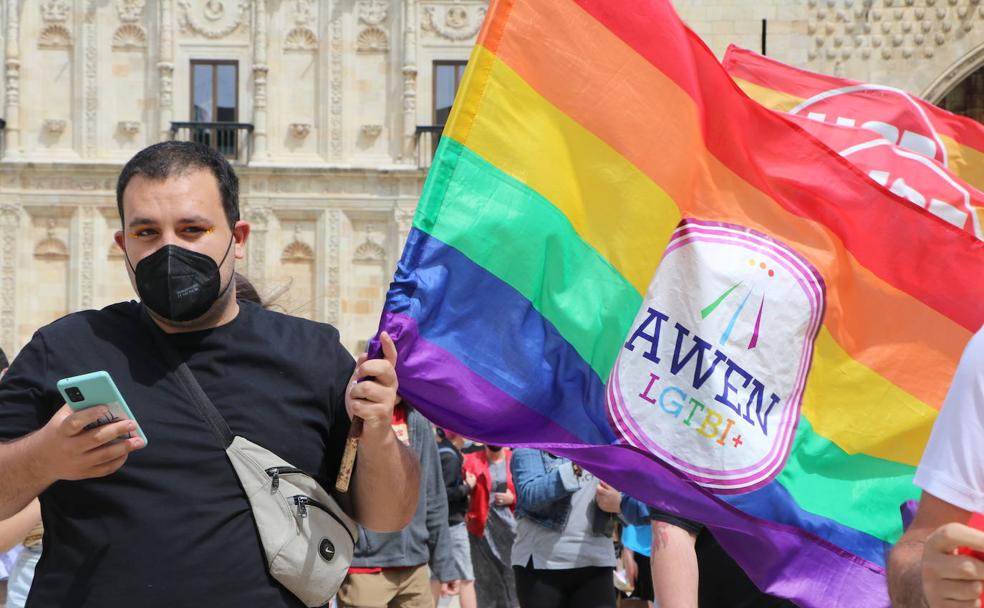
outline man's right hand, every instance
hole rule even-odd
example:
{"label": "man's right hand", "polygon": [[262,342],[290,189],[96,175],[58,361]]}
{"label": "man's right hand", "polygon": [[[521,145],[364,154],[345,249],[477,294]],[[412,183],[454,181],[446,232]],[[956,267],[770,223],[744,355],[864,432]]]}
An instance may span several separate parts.
{"label": "man's right hand", "polygon": [[114,473],[124,464],[130,452],[144,447],[144,441],[138,437],[133,437],[113,443],[116,439],[136,430],[137,424],[131,420],[124,420],[85,430],[88,425],[109,413],[105,406],[95,406],[74,413],[68,405],[63,405],[35,436],[39,448],[37,461],[41,474],[49,484],[59,480],[77,480],[101,477]]}
{"label": "man's right hand", "polygon": [[477,480],[476,476],[471,472],[465,472],[465,481],[467,485],[468,485],[470,489],[474,489],[476,484]]}
{"label": "man's right hand", "polygon": [[959,523],[949,523],[938,528],[926,539],[922,564],[922,575],[923,589],[928,605],[932,608],[943,606],[951,607],[976,606],[984,587],[984,562],[969,556],[956,554],[957,548],[966,547],[978,551],[984,551],[984,533]]}

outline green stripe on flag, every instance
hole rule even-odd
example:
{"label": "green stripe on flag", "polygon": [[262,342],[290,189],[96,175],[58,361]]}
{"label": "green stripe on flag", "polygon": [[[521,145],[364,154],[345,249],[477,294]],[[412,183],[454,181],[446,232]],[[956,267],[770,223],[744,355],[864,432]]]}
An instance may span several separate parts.
{"label": "green stripe on flag", "polygon": [[605,382],[642,302],[638,292],[615,268],[577,234],[565,215],[541,195],[496,168],[446,135],[441,142],[418,206],[414,226],[456,249],[522,294],[544,318],[548,320]]}
{"label": "green stripe on flag", "polygon": [[890,543],[896,542],[902,533],[900,506],[907,500],[920,498],[920,489],[911,484],[915,471],[914,467],[861,454],[849,454],[830,441],[814,432],[811,424],[804,415],[800,420],[789,460],[777,479],[787,490],[802,509],[833,520]]}

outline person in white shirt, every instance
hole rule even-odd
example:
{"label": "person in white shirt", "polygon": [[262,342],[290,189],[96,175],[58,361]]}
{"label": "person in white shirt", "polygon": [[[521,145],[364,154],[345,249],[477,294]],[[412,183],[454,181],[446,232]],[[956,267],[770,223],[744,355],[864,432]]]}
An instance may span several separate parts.
{"label": "person in white shirt", "polygon": [[966,347],[913,482],[924,490],[916,518],[891,552],[888,565],[889,590],[893,606],[900,608],[946,607],[951,608],[978,606],[984,584],[984,561],[956,553],[961,546],[984,553],[984,533],[966,525],[973,512],[984,512],[984,330],[980,330]]}

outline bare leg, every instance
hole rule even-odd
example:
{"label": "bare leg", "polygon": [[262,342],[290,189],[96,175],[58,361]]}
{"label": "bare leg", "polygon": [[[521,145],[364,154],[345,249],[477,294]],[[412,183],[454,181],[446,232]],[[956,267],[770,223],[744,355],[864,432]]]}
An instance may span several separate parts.
{"label": "bare leg", "polygon": [[688,531],[668,523],[659,521],[652,521],[652,547],[650,559],[656,608],[698,608],[698,567],[695,549],[696,536]]}

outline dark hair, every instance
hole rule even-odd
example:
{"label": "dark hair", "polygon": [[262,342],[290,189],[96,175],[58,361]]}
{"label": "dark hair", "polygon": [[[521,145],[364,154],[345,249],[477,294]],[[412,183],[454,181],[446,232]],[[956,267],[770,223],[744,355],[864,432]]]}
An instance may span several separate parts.
{"label": "dark hair", "polygon": [[265,307],[264,302],[254,286],[245,276],[237,271],[234,275],[236,294],[236,299],[250,301]]}
{"label": "dark hair", "polygon": [[0,370],[7,368],[9,364],[8,358],[2,349],[0,349]]}
{"label": "dark hair", "polygon": [[230,164],[219,152],[199,143],[186,141],[165,141],[150,146],[140,151],[129,160],[123,168],[118,179],[116,191],[117,206],[121,221],[123,221],[123,194],[130,179],[137,175],[156,180],[163,180],[173,175],[183,175],[194,169],[208,169],[217,181],[222,200],[223,207],[229,226],[233,227],[240,218],[239,207],[239,180]]}

